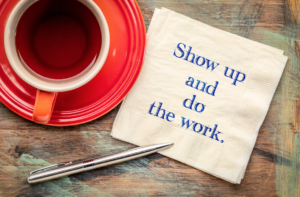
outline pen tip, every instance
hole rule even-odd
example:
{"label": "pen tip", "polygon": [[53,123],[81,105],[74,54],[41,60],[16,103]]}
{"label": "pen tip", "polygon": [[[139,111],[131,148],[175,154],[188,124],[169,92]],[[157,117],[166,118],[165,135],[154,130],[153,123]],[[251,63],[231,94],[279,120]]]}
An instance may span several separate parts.
{"label": "pen tip", "polygon": [[30,185],[31,181],[30,177],[27,178],[27,179],[27,180]]}
{"label": "pen tip", "polygon": [[173,145],[175,143],[162,143],[164,144],[159,144],[164,148],[166,148]]}

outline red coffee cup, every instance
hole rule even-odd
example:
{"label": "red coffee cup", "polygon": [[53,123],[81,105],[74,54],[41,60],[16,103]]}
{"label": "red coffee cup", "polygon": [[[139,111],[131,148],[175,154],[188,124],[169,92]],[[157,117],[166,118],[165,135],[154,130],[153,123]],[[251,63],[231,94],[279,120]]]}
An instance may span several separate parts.
{"label": "red coffee cup", "polygon": [[[73,90],[82,86],[90,81],[99,72],[106,60],[109,51],[110,41],[109,29],[105,18],[99,7],[91,0],[79,0],[80,3],[87,7],[96,19],[100,28],[102,41],[99,49],[98,54],[88,66],[74,76],[66,78],[53,79],[42,75],[33,70],[31,65],[26,65],[30,63],[24,61],[24,57],[20,55],[16,42],[16,35],[20,18],[21,20],[25,12],[37,3],[47,0],[27,0],[25,1],[20,1],[15,7],[8,18],[5,29],[4,39],[5,51],[10,64],[18,76],[27,83],[37,89],[36,101],[35,102],[32,119],[35,122],[45,124],[50,120],[58,93]],[[74,68],[70,65],[70,73]],[[37,66],[37,69],[43,70],[43,68]],[[29,62],[33,58],[28,58]],[[89,38],[87,39],[93,40],[93,38]],[[88,54],[87,52],[82,55]],[[25,48],[28,45],[24,45]],[[61,76],[63,76],[64,72]]]}

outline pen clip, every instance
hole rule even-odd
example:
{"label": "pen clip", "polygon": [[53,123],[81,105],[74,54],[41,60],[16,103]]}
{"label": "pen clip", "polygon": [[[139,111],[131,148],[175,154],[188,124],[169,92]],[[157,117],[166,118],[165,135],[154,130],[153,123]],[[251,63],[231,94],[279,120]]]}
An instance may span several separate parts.
{"label": "pen clip", "polygon": [[72,161],[68,161],[70,162],[65,162],[57,164],[55,164],[41,168],[37,170],[30,172],[30,175],[35,174],[46,171],[61,167],[72,164]]}

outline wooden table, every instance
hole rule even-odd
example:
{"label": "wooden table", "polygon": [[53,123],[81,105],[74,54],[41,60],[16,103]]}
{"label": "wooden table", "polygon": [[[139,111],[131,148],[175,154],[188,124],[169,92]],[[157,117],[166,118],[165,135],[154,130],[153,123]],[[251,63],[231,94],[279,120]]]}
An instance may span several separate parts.
{"label": "wooden table", "polygon": [[300,2],[295,0],[167,0],[137,0],[144,17],[146,27],[148,27],[155,7],[165,7],[226,31],[284,50],[289,59],[288,63],[276,92],[269,111],[260,132],[244,178],[240,185],[234,185],[171,159],[156,154],[117,165],[34,185],[27,184],[26,178],[30,171],[55,163],[71,160],[85,159],[109,154],[132,148],[132,145],[113,139],[110,135],[113,122],[118,111],[119,106],[106,115],[92,122],[78,126],[58,128],[39,125],[26,120],[16,115],[4,106],[0,104],[0,196],[123,196],[271,196],[300,196],[300,91],[299,87],[300,79],[299,65],[300,57]]}

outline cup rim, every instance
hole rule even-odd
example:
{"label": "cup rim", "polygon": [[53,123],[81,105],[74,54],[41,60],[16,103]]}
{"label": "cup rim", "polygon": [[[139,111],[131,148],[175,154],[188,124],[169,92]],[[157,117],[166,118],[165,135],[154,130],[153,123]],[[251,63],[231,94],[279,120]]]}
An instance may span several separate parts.
{"label": "cup rim", "polygon": [[89,8],[96,18],[100,27],[102,39],[101,47],[100,52],[94,64],[86,73],[79,77],[71,80],[54,82],[55,81],[44,80],[36,76],[32,73],[27,70],[25,66],[21,62],[17,53],[15,42],[16,29],[19,21],[24,12],[28,9],[31,5],[40,0],[23,0],[18,3],[14,8],[10,14],[5,27],[4,38],[4,42],[5,52],[9,62],[11,66],[18,76],[27,83],[32,86],[38,89],[50,92],[62,92],[72,90],[80,87],[87,83],[96,76],[103,66],[106,60],[109,51],[110,41],[110,35],[108,25],[104,15],[99,7],[95,4],[93,0],[77,0],[82,3]]}

